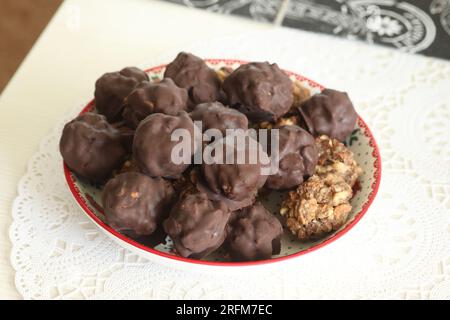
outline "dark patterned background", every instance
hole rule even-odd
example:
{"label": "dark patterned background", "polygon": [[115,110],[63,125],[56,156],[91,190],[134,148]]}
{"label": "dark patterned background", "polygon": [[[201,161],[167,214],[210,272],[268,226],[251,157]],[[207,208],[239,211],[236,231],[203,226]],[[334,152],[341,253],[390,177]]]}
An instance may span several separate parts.
{"label": "dark patterned background", "polygon": [[409,52],[422,54],[441,58],[450,59],[450,0],[410,0],[406,1],[388,0],[165,0],[172,2],[220,13],[238,15],[269,23],[281,24],[285,26],[318,32],[326,33],[351,39],[358,39],[372,43],[385,45]]}

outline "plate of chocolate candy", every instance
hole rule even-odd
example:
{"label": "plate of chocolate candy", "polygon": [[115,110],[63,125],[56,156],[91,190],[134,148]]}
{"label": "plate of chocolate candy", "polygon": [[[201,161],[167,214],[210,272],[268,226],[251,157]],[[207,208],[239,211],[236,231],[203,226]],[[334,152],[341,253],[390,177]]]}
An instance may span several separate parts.
{"label": "plate of chocolate candy", "polygon": [[[226,59],[204,59],[181,51],[171,63],[144,70],[129,67],[102,75],[95,83],[94,99],[86,105],[77,117],[65,125],[60,139],[60,152],[64,161],[64,172],[70,190],[79,206],[100,229],[124,247],[152,261],[179,267],[227,267],[265,265],[298,257],[321,247],[337,239],[349,230],[362,218],[376,196],[381,176],[381,160],[375,140],[367,125],[358,115],[347,93],[323,87],[299,74],[280,69],[276,63],[248,62]],[[238,157],[239,152],[244,154],[245,161],[218,162],[218,154]],[[174,133],[187,134],[192,138],[180,148],[180,139],[174,139]],[[261,132],[271,135],[264,144]],[[248,161],[253,153],[264,156]],[[228,144],[243,137],[240,145]],[[204,158],[205,150],[209,150],[211,158]]]}

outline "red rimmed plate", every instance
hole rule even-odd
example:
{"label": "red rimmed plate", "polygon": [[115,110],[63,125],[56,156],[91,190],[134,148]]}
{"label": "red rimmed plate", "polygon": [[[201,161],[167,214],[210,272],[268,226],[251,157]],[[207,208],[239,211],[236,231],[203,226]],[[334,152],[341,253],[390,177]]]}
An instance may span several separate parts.
{"label": "red rimmed plate", "polygon": [[[356,127],[348,139],[347,144],[354,154],[356,160],[365,171],[359,180],[359,190],[351,200],[352,210],[346,224],[338,230],[319,240],[305,243],[299,242],[289,232],[285,232],[282,241],[281,252],[270,259],[250,262],[230,262],[225,259],[223,253],[219,252],[212,255],[203,260],[199,260],[180,257],[173,253],[172,244],[170,240],[153,248],[132,240],[105,224],[100,200],[101,190],[95,186],[78,179],[64,163],[64,173],[71,192],[83,211],[107,235],[124,247],[152,261],[177,267],[190,268],[206,267],[210,269],[223,269],[224,267],[255,266],[267,265],[292,259],[320,248],[336,240],[351,229],[364,215],[376,196],[381,176],[381,160],[378,148],[374,138],[365,122],[359,117]],[[215,69],[225,66],[236,68],[245,61],[222,59],[205,59],[209,66]],[[291,78],[299,81],[313,93],[321,91],[322,86],[298,74],[286,71]],[[272,212],[278,212],[283,194],[274,192],[265,202],[266,207]],[[162,78],[165,68],[165,64],[146,70],[151,79]],[[94,105],[92,100],[80,113],[88,112]]]}

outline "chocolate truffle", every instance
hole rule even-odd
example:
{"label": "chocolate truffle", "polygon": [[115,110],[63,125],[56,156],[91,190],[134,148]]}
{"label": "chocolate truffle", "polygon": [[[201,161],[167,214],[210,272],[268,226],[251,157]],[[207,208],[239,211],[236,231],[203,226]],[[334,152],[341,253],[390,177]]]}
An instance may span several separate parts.
{"label": "chocolate truffle", "polygon": [[347,93],[325,88],[321,93],[314,95],[302,104],[298,109],[301,120],[301,125],[314,136],[326,135],[333,138],[343,141],[351,133],[355,126],[357,119],[357,114],[347,94]]}
{"label": "chocolate truffle", "polygon": [[191,118],[195,121],[202,121],[202,128],[203,132],[209,129],[215,129],[219,130],[224,137],[226,134],[226,129],[241,129],[245,130],[248,129],[248,121],[245,115],[238,111],[234,109],[228,108],[224,106],[219,102],[210,102],[197,105],[190,114]]}
{"label": "chocolate truffle", "polygon": [[318,159],[318,153],[315,144],[315,138],[303,129],[297,126],[284,126],[279,129],[279,152],[278,173],[269,176],[266,183],[266,187],[277,190],[288,189],[296,186],[303,182],[304,178],[313,175]]}
{"label": "chocolate truffle", "polygon": [[108,181],[103,190],[102,197],[102,201],[107,224],[113,228],[126,234],[138,236],[152,234],[156,229],[158,224],[167,216],[174,201],[174,190],[169,182],[161,178],[152,178],[137,172],[125,172]]}
{"label": "chocolate truffle", "polygon": [[176,115],[181,111],[187,108],[187,103],[188,97],[187,90],[176,86],[174,82],[170,78],[166,78],[161,81],[153,83],[145,81],[138,85],[127,98],[127,102],[123,113],[123,117],[127,125],[131,128],[136,128],[141,120],[142,120],[152,113],[162,113],[170,115]]}
{"label": "chocolate truffle", "polygon": [[[253,203],[258,190],[263,186],[267,179],[267,175],[263,172],[269,159],[259,143],[248,136],[247,135],[244,145],[233,144],[233,140],[223,140],[215,142],[210,146],[217,144],[223,151],[224,159],[210,159],[208,161],[203,161],[197,183],[197,187],[208,195],[211,199],[225,201],[231,210],[236,210],[249,205]],[[231,158],[232,162],[226,163],[226,158]],[[250,156],[252,156],[256,161],[250,161]],[[238,161],[240,157],[244,161]],[[270,168],[270,163],[267,164]]]}
{"label": "chocolate truffle", "polygon": [[262,204],[257,203],[234,213],[233,213],[227,228],[227,235],[226,242],[227,248],[232,260],[237,261],[248,261],[268,259],[274,254],[279,254],[281,247],[281,237],[283,230],[281,223],[271,214],[266,210]]}
{"label": "chocolate truffle", "polygon": [[[133,145],[133,154],[137,165],[143,173],[147,174],[153,177],[177,178],[189,167],[191,158],[195,151],[195,136],[197,129],[194,133],[194,124],[186,112],[182,111],[179,115],[175,116],[166,115],[161,113],[155,113],[150,115],[140,123],[136,130]],[[185,141],[171,141],[172,133],[178,129],[185,129],[190,136],[185,138],[191,140],[186,144],[190,146],[190,150],[184,150],[182,162],[177,164],[172,157],[172,149]],[[177,150],[173,151],[178,155]]]}
{"label": "chocolate truffle", "polygon": [[202,258],[220,247],[226,237],[225,228],[230,215],[227,207],[223,202],[210,200],[204,193],[196,193],[194,194],[188,194],[180,200],[172,209],[169,216],[164,222],[164,229],[173,241],[176,250],[178,254],[184,257],[195,258]]}
{"label": "chocolate truffle", "polygon": [[207,66],[205,62],[200,58],[189,53],[180,52],[174,61],[167,65],[164,75],[164,78],[171,78],[180,87],[188,90],[190,106],[205,102],[210,102],[220,100],[221,96],[220,81],[215,71]]}
{"label": "chocolate truffle", "polygon": [[267,62],[252,62],[239,67],[224,80],[223,86],[229,105],[247,115],[250,120],[258,122],[263,121],[275,121],[289,110],[293,102],[293,84],[290,78],[279,68],[277,64],[270,64]]}
{"label": "chocolate truffle", "polygon": [[103,182],[110,177],[113,171],[121,166],[126,157],[127,153],[120,131],[109,124],[103,115],[88,112],[79,116],[65,125],[62,134],[59,145],[61,154],[69,168],[82,177],[92,182]]}
{"label": "chocolate truffle", "polygon": [[95,84],[95,103],[97,111],[101,114],[105,115],[109,122],[113,122],[121,119],[125,99],[140,82],[149,80],[148,75],[143,71],[134,67],[127,67],[118,72],[106,73],[97,80]]}

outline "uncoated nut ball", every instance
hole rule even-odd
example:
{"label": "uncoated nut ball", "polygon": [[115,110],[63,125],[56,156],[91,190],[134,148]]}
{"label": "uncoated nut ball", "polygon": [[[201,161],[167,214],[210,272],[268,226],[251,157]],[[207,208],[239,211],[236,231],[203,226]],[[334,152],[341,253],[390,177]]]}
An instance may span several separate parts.
{"label": "uncoated nut ball", "polygon": [[305,182],[299,186],[297,190],[289,192],[287,197],[282,204],[280,212],[286,219],[286,225],[300,240],[305,241],[320,238],[332,231],[341,227],[346,221],[352,207],[349,202],[352,196],[352,189],[339,175],[329,174],[325,176],[320,176],[314,175]]}
{"label": "uncoated nut ball", "polygon": [[350,186],[353,186],[363,171],[354,159],[352,151],[349,149],[342,143],[336,139],[332,139],[324,135],[316,138],[316,144],[319,158],[315,170],[317,175],[326,175],[330,173],[341,176]]}

